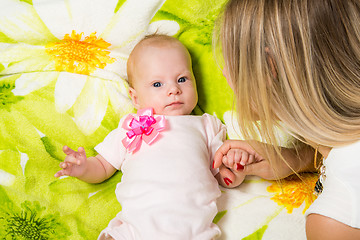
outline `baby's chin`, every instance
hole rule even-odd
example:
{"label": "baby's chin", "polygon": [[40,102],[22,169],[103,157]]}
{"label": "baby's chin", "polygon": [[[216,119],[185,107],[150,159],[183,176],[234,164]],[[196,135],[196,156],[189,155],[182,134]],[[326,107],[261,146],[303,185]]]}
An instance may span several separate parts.
{"label": "baby's chin", "polygon": [[167,108],[169,109],[165,109],[158,111],[155,110],[155,114],[158,115],[177,116],[184,115],[190,115],[192,111],[193,110],[181,109],[171,109]]}

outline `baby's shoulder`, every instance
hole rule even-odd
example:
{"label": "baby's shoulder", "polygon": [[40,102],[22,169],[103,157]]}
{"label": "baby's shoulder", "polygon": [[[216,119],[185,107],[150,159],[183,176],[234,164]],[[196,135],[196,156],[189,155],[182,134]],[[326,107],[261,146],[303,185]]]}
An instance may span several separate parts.
{"label": "baby's shoulder", "polygon": [[218,125],[222,125],[222,123],[220,119],[213,115],[206,113],[205,113],[202,115],[201,116],[202,119],[210,124]]}

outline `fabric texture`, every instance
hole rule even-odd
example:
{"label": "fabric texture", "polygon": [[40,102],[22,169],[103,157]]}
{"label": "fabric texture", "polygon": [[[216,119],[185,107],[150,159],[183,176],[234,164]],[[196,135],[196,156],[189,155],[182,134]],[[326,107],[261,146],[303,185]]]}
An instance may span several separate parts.
{"label": "fabric texture", "polygon": [[[122,172],[118,171],[107,181],[97,184],[89,184],[72,177],[55,178],[54,174],[60,170],[59,164],[66,157],[61,148],[66,145],[73,149],[84,146],[87,156],[96,156],[94,148],[112,131],[117,128],[122,117],[135,111],[128,95],[128,86],[126,82],[126,62],[131,50],[144,35],[156,32],[176,37],[188,48],[191,55],[197,85],[199,100],[193,114],[200,116],[205,113],[213,115],[225,123],[229,139],[240,139],[236,115],[233,109],[233,93],[222,74],[221,61],[215,61],[212,49],[212,36],[215,22],[227,0],[28,0],[0,0],[0,236],[6,239],[16,239],[83,240],[96,239],[103,230],[122,208],[115,196],[116,185],[122,180]],[[221,195],[217,202],[219,212],[213,220],[223,232],[218,240],[262,239],[306,240],[304,211],[309,207],[315,198],[312,194],[317,177],[313,174],[302,174],[300,179],[292,176],[279,183],[250,176],[236,189],[221,188]],[[285,135],[284,142],[291,142],[290,138]]]}
{"label": "fabric texture", "polygon": [[323,191],[311,206],[306,213],[307,217],[310,214],[315,213],[329,217],[355,228],[360,228],[360,177],[359,173],[360,165],[360,141],[344,147],[333,148],[324,162],[326,169],[325,173],[326,177],[325,181],[323,184]]}
{"label": "fabric texture", "polygon": [[[220,235],[220,229],[212,222],[217,212],[216,200],[220,195],[219,186],[211,171],[213,154],[226,138],[226,130],[221,121],[208,114],[200,116],[165,116],[167,126],[165,131],[160,132],[159,138],[150,145],[143,143],[138,151],[130,154],[121,142],[126,135],[126,130],[122,128],[122,121],[117,129],[111,132],[102,143],[96,146],[95,150],[112,164],[117,169],[121,168],[123,176],[116,189],[116,196],[122,207],[122,211],[117,216],[102,233],[99,239],[104,239],[105,234],[109,234],[115,239],[122,239],[123,232],[129,235],[133,234],[135,237],[129,239],[155,239],[163,240],[172,239],[198,239],[208,240]],[[129,226],[124,228],[123,224]]]}

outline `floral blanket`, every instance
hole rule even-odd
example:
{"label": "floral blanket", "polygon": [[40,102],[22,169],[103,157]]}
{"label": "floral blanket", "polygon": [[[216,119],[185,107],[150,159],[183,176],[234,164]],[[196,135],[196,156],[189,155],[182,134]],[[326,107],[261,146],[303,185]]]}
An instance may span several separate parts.
{"label": "floral blanket", "polygon": [[[54,178],[54,174],[59,170],[59,164],[65,157],[61,147],[66,144],[72,148],[83,146],[90,157],[95,154],[94,147],[112,130],[117,127],[119,119],[126,114],[134,111],[127,93],[126,74],[126,61],[133,46],[146,34],[156,32],[172,35],[181,40],[190,50],[199,93],[199,101],[194,114],[210,113],[217,116],[227,125],[229,138],[237,138],[232,119],[232,93],[213,57],[211,45],[214,22],[224,4],[225,0],[54,0],[0,0],[0,235],[2,239],[96,239],[99,233],[122,208],[115,198],[115,186],[121,179],[121,171],[102,184],[88,184],[71,177]],[[281,185],[250,176],[238,189],[222,189],[222,195],[218,202],[219,213],[214,220],[222,230],[221,239],[305,239],[304,212],[314,199],[312,192],[316,176],[308,174],[301,181],[297,178],[286,179]]]}

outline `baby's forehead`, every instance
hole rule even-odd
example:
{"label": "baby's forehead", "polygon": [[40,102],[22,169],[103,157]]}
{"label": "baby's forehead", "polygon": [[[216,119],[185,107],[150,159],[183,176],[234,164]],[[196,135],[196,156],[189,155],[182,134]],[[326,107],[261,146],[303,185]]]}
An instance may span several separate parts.
{"label": "baby's forehead", "polygon": [[135,55],[140,55],[145,52],[147,52],[143,50],[145,50],[149,48],[170,49],[176,49],[181,50],[185,52],[187,52],[187,50],[185,46],[178,40],[174,38],[148,38],[150,39],[145,39],[138,43],[138,45],[134,48],[133,53]]}
{"label": "baby's forehead", "polygon": [[[173,37],[160,35],[161,36],[152,36],[144,39],[139,42],[135,47],[131,53],[129,57],[127,65],[128,79],[130,86],[134,80],[134,74],[136,74],[136,70],[139,63],[140,65],[141,60],[144,55],[152,52],[151,49],[157,48],[165,50],[169,49],[175,49],[183,52],[191,66],[191,57],[189,52],[185,46],[177,39]],[[169,54],[171,54],[172,51],[169,51]]]}
{"label": "baby's forehead", "polygon": [[[132,66],[137,65],[137,64],[142,57],[146,54],[152,54],[153,50],[158,51],[155,49],[163,50],[167,51],[168,50],[173,50],[183,52],[184,56],[187,56],[191,62],[191,58],[189,53],[187,49],[179,40],[170,38],[171,39],[155,38],[149,38],[151,39],[147,39],[140,41],[133,50],[129,57],[128,62],[129,65]],[[171,54],[174,52],[172,51],[168,51],[168,53]]]}

